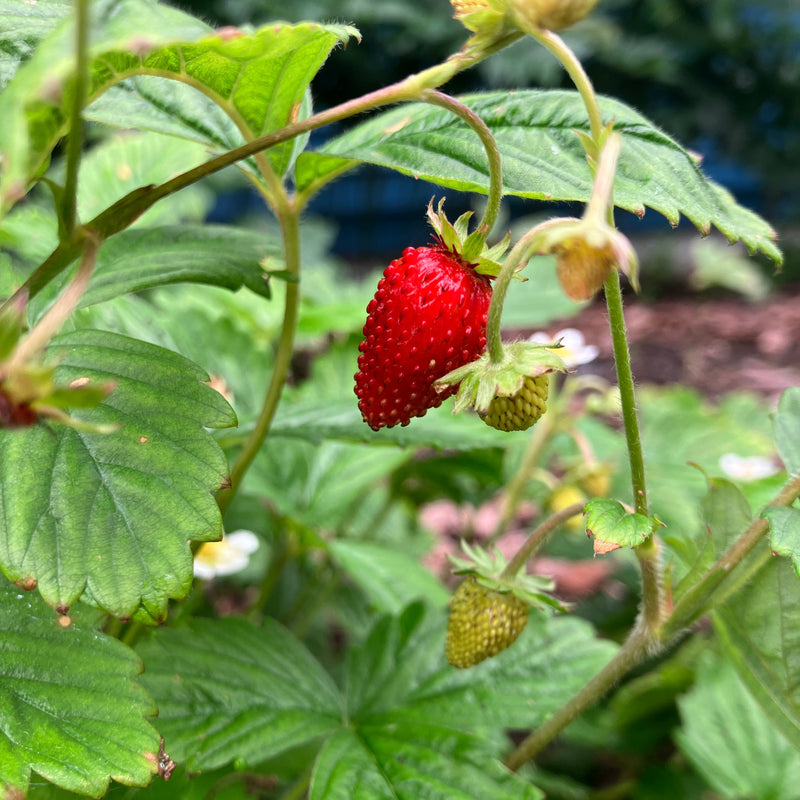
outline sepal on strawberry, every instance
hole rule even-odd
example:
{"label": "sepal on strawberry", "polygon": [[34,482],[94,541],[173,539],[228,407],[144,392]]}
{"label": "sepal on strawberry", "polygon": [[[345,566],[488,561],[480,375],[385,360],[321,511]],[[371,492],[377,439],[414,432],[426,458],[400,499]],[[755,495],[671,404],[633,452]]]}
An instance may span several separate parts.
{"label": "sepal on strawberry", "polygon": [[452,371],[435,382],[434,386],[439,391],[447,391],[454,385],[459,385],[452,413],[459,413],[472,406],[484,419],[489,412],[492,402],[497,398],[510,398],[525,390],[526,382],[553,371],[565,372],[567,368],[557,352],[558,344],[544,345],[524,341],[505,345],[503,349],[503,358],[498,362],[493,361],[487,352],[478,359]]}
{"label": "sepal on strawberry", "polygon": [[454,224],[450,222],[443,210],[444,198],[442,198],[434,211],[433,200],[428,203],[427,218],[437,237],[443,246],[472,265],[477,273],[495,278],[502,267],[499,261],[508,249],[510,242],[510,233],[492,247],[486,246],[486,233],[480,230],[468,234],[468,225],[473,213],[469,211],[458,217]]}
{"label": "sepal on strawberry", "polygon": [[458,668],[468,668],[507,649],[519,636],[527,623],[529,607],[543,608],[548,606],[563,611],[568,609],[549,594],[553,587],[553,581],[548,577],[525,574],[523,565],[515,574],[505,575],[508,562],[497,549],[492,553],[461,543],[468,559],[450,558],[456,566],[455,573],[466,576],[455,592],[451,601],[445,649],[449,663]]}

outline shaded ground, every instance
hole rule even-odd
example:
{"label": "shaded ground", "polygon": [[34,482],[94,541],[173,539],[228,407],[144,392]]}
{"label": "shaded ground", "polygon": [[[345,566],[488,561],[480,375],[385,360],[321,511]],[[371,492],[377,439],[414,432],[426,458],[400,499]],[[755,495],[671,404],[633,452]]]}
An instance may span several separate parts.
{"label": "shaded ground", "polygon": [[[755,391],[771,400],[776,400],[785,388],[800,385],[800,289],[794,288],[759,303],[736,299],[698,299],[693,297],[646,302],[626,297],[626,317],[635,375],[638,382],[662,384],[679,382],[696,388],[711,400],[727,392],[739,389]],[[602,298],[598,298],[577,317],[550,325],[547,332],[554,333],[564,327],[575,327],[582,331],[587,342],[600,347],[600,355],[592,370],[612,381],[614,372],[606,311]]]}

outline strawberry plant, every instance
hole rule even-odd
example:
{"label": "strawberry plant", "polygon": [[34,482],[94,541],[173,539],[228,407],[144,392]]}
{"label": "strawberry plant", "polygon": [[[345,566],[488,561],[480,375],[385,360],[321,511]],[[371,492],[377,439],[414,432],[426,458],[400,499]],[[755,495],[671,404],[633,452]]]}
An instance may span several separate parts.
{"label": "strawberry plant", "polygon": [[[591,12],[592,1],[452,0],[467,41],[445,61],[337,105],[316,111],[311,85],[319,69],[336,71],[337,50],[359,45],[355,26],[320,21],[220,29],[156,0],[8,0],[0,17],[0,588],[0,799],[69,797],[510,799],[550,797],[794,797],[800,769],[800,627],[800,387],[787,390],[774,410],[750,395],[734,394],[711,406],[689,389],[636,386],[622,304],[639,302],[639,257],[614,220],[616,209],[690,222],[782,263],[773,228],[705,175],[696,157],[624,102],[596,95],[588,73],[557,31]],[[435,240],[411,243],[378,280],[348,280],[328,252],[326,228],[305,213],[314,196],[363,163],[485,198],[481,213],[447,220],[443,199],[428,208]],[[515,43],[547,51],[573,80],[575,91],[527,89],[450,96],[448,81]],[[513,335],[570,316],[603,293],[617,377],[611,383],[582,369],[598,352],[575,331]],[[245,183],[263,199],[263,216],[236,226],[206,223],[213,192],[224,181]],[[504,196],[583,205],[583,214],[524,225],[512,238],[496,231]],[[455,532],[429,521],[441,508],[457,509]],[[335,123],[339,132],[312,146],[311,133]],[[606,589],[585,594],[590,572]]]}

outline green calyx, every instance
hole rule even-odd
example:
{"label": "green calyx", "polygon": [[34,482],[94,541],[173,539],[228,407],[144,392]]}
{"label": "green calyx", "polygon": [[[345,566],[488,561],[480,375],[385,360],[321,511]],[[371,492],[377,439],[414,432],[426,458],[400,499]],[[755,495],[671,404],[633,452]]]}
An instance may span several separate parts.
{"label": "green calyx", "polygon": [[427,211],[427,218],[443,246],[473,266],[477,273],[494,277],[497,276],[501,268],[499,260],[505,253],[510,243],[510,233],[492,248],[486,245],[486,232],[479,229],[469,234],[468,227],[473,212],[465,212],[454,223],[450,222],[443,210],[444,198],[442,198],[435,211],[431,199]]}
{"label": "green calyx", "polygon": [[535,377],[554,371],[566,372],[567,368],[557,351],[559,345],[543,345],[522,341],[503,346],[503,358],[494,362],[488,353],[483,354],[479,359],[450,372],[435,382],[434,387],[440,392],[450,385],[460,384],[455,399],[453,413],[460,413],[472,406],[479,414],[485,415],[494,397],[511,397],[521,389],[526,377]]}
{"label": "green calyx", "polygon": [[569,606],[562,603],[551,595],[555,585],[551,577],[539,575],[526,574],[524,563],[515,573],[507,574],[508,562],[504,555],[496,548],[490,552],[478,547],[473,547],[463,540],[461,546],[466,558],[448,556],[454,566],[453,573],[460,575],[474,575],[478,583],[489,589],[517,597],[531,607],[542,609],[551,608],[564,612],[570,610]]}

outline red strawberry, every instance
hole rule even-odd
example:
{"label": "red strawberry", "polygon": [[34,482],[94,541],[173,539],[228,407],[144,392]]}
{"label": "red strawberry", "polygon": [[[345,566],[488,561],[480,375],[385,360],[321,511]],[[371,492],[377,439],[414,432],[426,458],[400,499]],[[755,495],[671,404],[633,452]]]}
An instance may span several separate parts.
{"label": "red strawberry", "polygon": [[456,385],[438,393],[433,386],[434,381],[456,368],[475,360],[485,348],[487,314],[492,291],[489,277],[479,273],[453,250],[440,242],[431,247],[409,248],[388,266],[368,307],[358,361],[359,372],[355,376],[355,391],[364,420],[375,430],[400,424],[406,426],[412,417],[423,415],[457,390]]}

